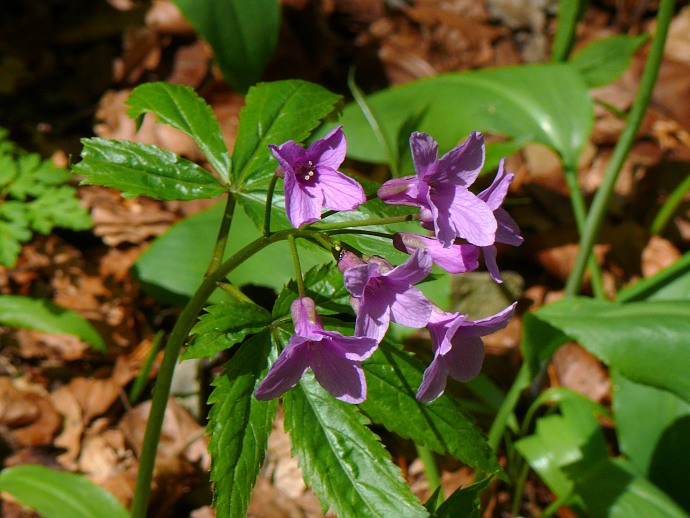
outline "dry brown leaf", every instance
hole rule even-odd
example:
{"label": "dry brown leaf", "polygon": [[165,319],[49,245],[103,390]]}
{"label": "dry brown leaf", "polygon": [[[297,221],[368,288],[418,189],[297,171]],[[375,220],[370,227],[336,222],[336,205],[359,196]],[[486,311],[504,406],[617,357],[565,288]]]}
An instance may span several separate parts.
{"label": "dry brown leaf", "polygon": [[168,0],[154,0],[151,7],[146,14],[146,24],[153,29],[162,34],[167,34],[190,35],[196,33],[191,26],[174,3]]}
{"label": "dry brown leaf", "polygon": [[63,424],[61,432],[54,441],[54,445],[59,448],[63,448],[66,451],[57,457],[58,461],[67,469],[75,472],[78,468],[77,460],[81,451],[81,445],[82,437],[85,427],[82,410],[78,400],[72,392],[67,386],[62,386],[51,392],[50,397],[54,407],[63,416]]}
{"label": "dry brown leaf", "polygon": [[609,400],[611,388],[610,380],[607,371],[598,359],[575,343],[568,343],[558,348],[554,355],[552,361],[556,385],[564,386],[582,394],[595,401],[601,403]]}

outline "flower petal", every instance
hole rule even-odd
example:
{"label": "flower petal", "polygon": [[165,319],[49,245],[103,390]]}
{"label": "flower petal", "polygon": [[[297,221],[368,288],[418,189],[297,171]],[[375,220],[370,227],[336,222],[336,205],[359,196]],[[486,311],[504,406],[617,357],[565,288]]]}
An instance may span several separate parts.
{"label": "flower petal", "polygon": [[319,167],[318,170],[318,185],[323,194],[324,205],[330,209],[340,211],[352,211],[367,200],[362,187],[357,181],[335,170]]}
{"label": "flower petal", "polygon": [[485,263],[488,271],[491,277],[495,282],[499,284],[503,282],[498,267],[496,259],[497,254],[497,250],[495,246],[491,245],[486,247],[481,247],[483,254]]}
{"label": "flower petal", "polygon": [[419,178],[422,179],[429,175],[434,173],[436,169],[436,164],[438,161],[438,144],[432,137],[425,133],[417,132],[413,132],[410,138],[410,147],[415,169]]}
{"label": "flower petal", "polygon": [[322,139],[317,140],[306,150],[306,157],[314,163],[317,167],[323,167],[333,170],[337,170],[345,159],[347,146],[345,135],[341,125],[331,131]]}
{"label": "flower petal", "polygon": [[485,153],[483,135],[479,132],[472,132],[466,140],[460,145],[454,148],[444,155],[439,161],[436,173],[434,176],[434,181],[441,182],[448,182],[457,185],[468,187],[473,183],[479,174],[483,166]]}
{"label": "flower petal", "polygon": [[418,195],[419,197],[418,186],[419,180],[414,176],[407,176],[386,181],[377,191],[377,196],[383,201],[388,204],[396,205],[419,206]]}
{"label": "flower petal", "polygon": [[285,191],[285,207],[288,218],[293,227],[298,228],[303,225],[308,223],[312,223],[320,220],[323,203],[323,195],[321,191],[317,189],[310,189],[308,190],[301,185],[290,171],[286,170],[284,187]]}
{"label": "flower petal", "polygon": [[322,387],[337,399],[352,404],[362,403],[366,398],[366,382],[363,370],[358,362],[351,362],[329,350],[325,350],[314,356],[311,366],[315,377]]}
{"label": "flower petal", "polygon": [[321,336],[318,332],[323,330],[323,327],[316,311],[316,306],[314,300],[308,297],[302,297],[295,300],[291,305],[291,315],[296,334],[301,336],[320,340]]}
{"label": "flower petal", "polygon": [[496,242],[502,243],[514,246],[519,246],[523,243],[523,238],[520,234],[520,230],[514,219],[502,208],[498,208],[494,212],[497,222]]}
{"label": "flower petal", "polygon": [[293,336],[290,341],[290,343],[281,353],[278,358],[271,367],[267,375],[258,386],[255,392],[255,397],[260,400],[266,400],[278,397],[291,388],[295,386],[309,365],[309,341],[303,337]]}
{"label": "flower petal", "polygon": [[366,337],[349,336],[345,336],[337,332],[324,330],[320,333],[324,336],[324,341],[328,340],[332,349],[337,352],[349,361],[362,361],[370,357],[374,353],[379,343],[374,339]]}
{"label": "flower petal", "polygon": [[491,316],[475,321],[466,321],[458,332],[464,337],[471,337],[484,336],[495,332],[506,327],[509,321],[512,317],[517,303],[516,302],[503,310]]}
{"label": "flower petal", "polygon": [[389,326],[390,320],[390,301],[385,298],[373,295],[361,298],[355,326],[355,336],[372,338],[379,342],[383,339]]}
{"label": "flower petal", "polygon": [[274,156],[278,161],[281,167],[287,172],[294,174],[294,170],[293,165],[299,161],[304,159],[305,155],[305,151],[303,147],[291,140],[278,146],[271,144],[268,146]]}
{"label": "flower petal", "polygon": [[417,393],[416,399],[423,402],[432,402],[444,393],[447,381],[448,371],[442,356],[436,356],[424,373],[423,378]]}
{"label": "flower petal", "polygon": [[344,284],[347,290],[355,297],[363,297],[365,287],[368,283],[370,278],[378,274],[379,267],[377,264],[369,263],[360,265],[356,265],[346,270],[343,275]]}
{"label": "flower petal", "polygon": [[391,319],[398,324],[413,328],[421,328],[427,325],[432,309],[432,304],[420,290],[410,286],[406,291],[397,294],[394,301],[390,306]]}
{"label": "flower petal", "polygon": [[[497,226],[496,218],[490,208],[481,200],[469,191],[463,188],[457,188],[449,214],[450,226],[454,228],[454,234],[465,239],[472,244],[479,246],[488,246],[494,243]],[[440,241],[447,246],[441,236],[437,235]]]}
{"label": "flower petal", "polygon": [[514,178],[514,174],[506,174],[504,167],[505,159],[501,159],[497,174],[490,186],[479,194],[478,197],[487,203],[491,210],[496,210],[501,206],[508,192],[509,187]]}
{"label": "flower petal", "polygon": [[444,357],[450,376],[459,381],[466,382],[474,378],[480,373],[485,354],[485,349],[481,338],[461,336],[456,335],[456,338],[452,342],[452,346],[450,350]]}
{"label": "flower petal", "polygon": [[426,250],[420,248],[413,253],[405,262],[384,274],[386,287],[391,290],[398,291],[406,289],[408,286],[424,280],[430,272],[433,265],[433,261]]}

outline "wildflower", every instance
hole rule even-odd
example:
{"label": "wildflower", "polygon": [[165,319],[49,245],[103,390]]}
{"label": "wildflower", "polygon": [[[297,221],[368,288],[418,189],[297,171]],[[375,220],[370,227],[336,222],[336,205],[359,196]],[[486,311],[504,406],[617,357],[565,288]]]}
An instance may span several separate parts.
{"label": "wildflower", "polygon": [[269,145],[270,150],[279,163],[276,174],[284,178],[285,206],[289,221],[296,229],[302,225],[320,220],[323,206],[333,210],[344,211],[354,210],[365,201],[365,194],[360,184],[337,170],[344,160],[346,151],[346,141],[342,128],[338,127],[323,138],[316,141],[306,149],[291,140],[284,143],[279,146]]}
{"label": "wildflower", "polygon": [[378,342],[383,338],[391,321],[409,327],[418,328],[426,326],[431,312],[432,304],[419,290],[412,285],[422,280],[429,274],[432,267],[431,256],[423,249],[417,249],[405,263],[394,268],[384,260],[380,259],[376,262],[372,260],[365,264],[352,266],[344,272],[344,284],[353,297],[353,306],[357,313],[355,335],[373,338]]}
{"label": "wildflower", "polygon": [[482,133],[473,132],[464,143],[454,148],[439,159],[437,142],[427,134],[416,132],[410,138],[411,151],[417,175],[386,181],[376,194],[388,204],[419,206],[421,223],[432,227],[440,243],[445,247],[450,247],[456,238],[460,237],[477,246],[488,246],[493,244],[497,226],[493,212],[486,203],[469,191],[469,186],[475,181],[484,163],[484,145]]}
{"label": "wildflower", "polygon": [[419,248],[423,248],[427,250],[434,263],[450,273],[455,274],[468,272],[478,268],[479,248],[473,245],[467,244],[453,244],[449,247],[443,247],[437,239],[422,236],[410,233],[397,233],[393,239],[393,244],[397,249],[410,254]]}
{"label": "wildflower", "polygon": [[425,371],[416,398],[424,402],[430,402],[442,395],[445,389],[448,375],[461,382],[465,382],[477,376],[480,372],[484,356],[484,346],[480,337],[487,335],[504,328],[514,313],[515,303],[495,315],[475,321],[466,320],[466,315],[458,313],[446,313],[434,308],[427,327],[431,335],[432,345],[435,355],[433,360]]}
{"label": "wildflower", "polygon": [[278,397],[297,384],[307,368],[311,368],[317,381],[334,397],[348,403],[354,404],[363,402],[366,398],[366,381],[360,362],[372,355],[377,346],[376,340],[364,337],[347,337],[337,332],[324,330],[315,308],[315,303],[311,298],[303,297],[294,301],[291,306],[291,310],[295,331],[288,344],[257,388],[255,395],[257,399],[266,400]]}
{"label": "wildflower", "polygon": [[[492,211],[497,221],[497,229],[495,237],[495,242],[507,244],[514,246],[519,246],[523,241],[518,225],[510,215],[501,206],[507,194],[510,183],[513,181],[514,175],[506,173],[504,167],[505,160],[501,159],[496,177],[490,186],[477,196],[486,203]],[[492,278],[498,283],[502,282],[496,261],[496,245],[482,246],[482,250],[487,268]]]}

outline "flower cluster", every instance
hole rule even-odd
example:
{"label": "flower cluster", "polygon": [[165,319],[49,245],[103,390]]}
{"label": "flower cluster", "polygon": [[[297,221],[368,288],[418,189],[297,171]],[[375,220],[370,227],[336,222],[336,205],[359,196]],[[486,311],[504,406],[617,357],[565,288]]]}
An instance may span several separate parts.
{"label": "flower cluster", "polygon": [[[428,328],[435,358],[424,373],[416,398],[427,403],[443,394],[448,376],[466,382],[479,374],[484,356],[483,336],[504,328],[514,313],[515,303],[492,316],[474,321],[459,313],[447,313],[437,307],[415,286],[429,275],[434,263],[450,273],[464,273],[478,268],[480,252],[491,276],[496,282],[502,282],[496,261],[496,242],[518,246],[523,242],[517,224],[501,206],[514,176],[505,172],[502,160],[493,183],[476,196],[469,189],[483,168],[485,152],[483,134],[474,131],[466,141],[439,158],[437,142],[428,134],[416,132],[409,139],[416,175],[390,180],[380,187],[376,195],[387,204],[419,207],[419,220],[423,228],[433,231],[433,237],[401,232],[392,236],[393,245],[410,256],[402,265],[394,266],[381,257],[365,257],[349,251],[342,252],[338,264],[356,316],[355,335],[350,337],[323,328],[312,299],[302,295],[291,305],[295,333],[256,391],[257,399],[276,398],[296,384],[307,369],[311,368],[318,382],[335,397],[349,403],[361,403],[366,397],[366,380],[360,363],[371,356],[387,332],[390,322],[413,328]],[[269,148],[279,163],[276,175],[284,179],[285,205],[289,221],[295,228],[319,221],[324,207],[339,211],[353,211],[367,200],[359,182],[337,171],[345,158],[346,142],[342,128],[338,127],[306,149],[292,141]]]}

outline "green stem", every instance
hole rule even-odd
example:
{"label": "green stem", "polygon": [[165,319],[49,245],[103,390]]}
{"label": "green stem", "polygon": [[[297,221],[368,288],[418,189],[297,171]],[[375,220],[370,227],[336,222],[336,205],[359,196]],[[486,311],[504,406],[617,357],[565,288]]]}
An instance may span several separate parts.
{"label": "green stem", "polygon": [[[580,235],[583,233],[587,215],[586,203],[578,182],[577,167],[567,164],[564,169],[566,181],[569,188],[571,202],[576,222]],[[593,252],[589,256],[588,263],[591,279],[592,290],[597,298],[601,299],[605,298],[601,271],[599,265]]]}
{"label": "green stem", "polygon": [[424,472],[429,485],[429,492],[432,493],[439,487],[439,498],[443,500],[445,499],[441,485],[441,479],[436,460],[432,451],[428,448],[415,443],[417,453],[424,467]]}
{"label": "green stem", "polygon": [[206,275],[210,275],[222,263],[233,217],[236,203],[236,199],[232,193],[228,193],[228,197],[213,252]]}
{"label": "green stem", "polygon": [[690,269],[690,252],[686,252],[682,257],[670,265],[649,278],[642,279],[634,284],[625,288],[619,292],[616,300],[619,302],[625,302],[644,299],[664,285],[681,276],[686,274]]}
{"label": "green stem", "polygon": [[524,490],[527,478],[529,474],[530,468],[529,464],[525,463],[521,468],[515,484],[511,513],[512,516],[520,516],[520,509]]}
{"label": "green stem", "polygon": [[509,420],[512,415],[514,410],[518,403],[520,395],[524,389],[528,387],[529,383],[529,372],[527,364],[523,363],[495,418],[488,435],[488,443],[494,451],[497,449],[506,428]]}
{"label": "green stem", "polygon": [[304,298],[306,293],[304,283],[296,242],[295,237],[292,235],[288,236],[288,241],[290,248],[292,256],[295,269],[296,277],[298,288],[299,297]]}
{"label": "green stem", "polygon": [[[369,218],[361,220],[353,220],[337,222],[315,226],[310,225],[306,228],[320,232],[328,230],[332,230],[365,226],[371,226],[398,223],[419,219],[417,214],[410,214],[409,215],[397,216],[382,218]],[[312,225],[317,225],[316,223]]]}
{"label": "green stem", "polygon": [[274,175],[271,179],[268,188],[264,217],[263,234],[267,238],[270,234],[270,227],[272,204],[272,200],[276,184],[278,179],[278,175]]}
{"label": "green stem", "polygon": [[149,499],[157,449],[170,390],[173,373],[181,349],[207,299],[216,288],[218,283],[234,269],[253,255],[272,243],[286,239],[291,235],[303,234],[294,228],[277,232],[268,237],[261,237],[246,246],[222,264],[205,278],[180,315],[169,337],[154,388],[152,401],[139,462],[138,478],[131,513],[131,518],[145,518]]}
{"label": "green stem", "polygon": [[678,207],[682,202],[686,194],[690,189],[690,173],[674,190],[663,205],[652,222],[650,229],[651,234],[658,235],[662,233],[673,215],[676,211]]}
{"label": "green stem", "polygon": [[657,28],[635,101],[633,105],[625,128],[614,150],[605,175],[601,185],[595,194],[581,239],[576,262],[565,286],[565,294],[572,296],[579,292],[587,263],[603,222],[616,181],[625,160],[634,142],[651,97],[663,56],[664,47],[676,0],[661,0],[657,17]]}
{"label": "green stem", "polygon": [[161,346],[164,333],[162,331],[158,331],[155,335],[152,342],[151,348],[146,357],[139,373],[130,390],[128,399],[130,404],[133,405],[137,403],[145,386],[155,358]]}

